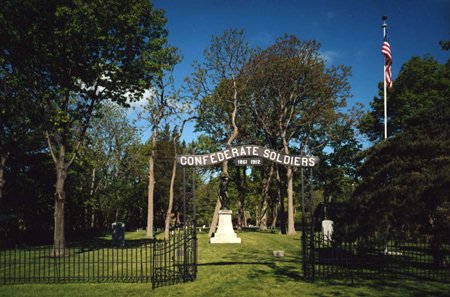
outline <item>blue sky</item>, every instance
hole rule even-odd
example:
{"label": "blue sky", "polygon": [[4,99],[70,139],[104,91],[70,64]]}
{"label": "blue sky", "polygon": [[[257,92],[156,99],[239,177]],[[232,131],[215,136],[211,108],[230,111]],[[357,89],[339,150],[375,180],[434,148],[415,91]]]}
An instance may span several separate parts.
{"label": "blue sky", "polygon": [[[175,70],[176,85],[182,84],[184,78],[192,72],[191,64],[195,60],[202,60],[203,51],[209,44],[212,35],[221,35],[224,30],[231,28],[243,29],[250,46],[267,47],[285,33],[295,35],[302,40],[314,39],[320,42],[322,55],[327,58],[329,64],[351,66],[353,74],[350,80],[353,97],[349,101],[349,105],[359,102],[369,108],[369,103],[377,93],[377,85],[383,78],[383,58],[380,52],[382,42],[381,15],[388,15],[388,35],[390,40],[393,58],[392,72],[395,80],[402,64],[414,56],[431,55],[444,64],[449,57],[449,52],[440,51],[439,40],[450,40],[450,0],[390,0],[306,0],[235,0],[231,1],[209,0],[153,0],[155,7],[165,10],[168,20],[169,42],[180,50],[184,58]],[[192,133],[192,126],[188,126],[183,139],[190,140],[195,137]]]}

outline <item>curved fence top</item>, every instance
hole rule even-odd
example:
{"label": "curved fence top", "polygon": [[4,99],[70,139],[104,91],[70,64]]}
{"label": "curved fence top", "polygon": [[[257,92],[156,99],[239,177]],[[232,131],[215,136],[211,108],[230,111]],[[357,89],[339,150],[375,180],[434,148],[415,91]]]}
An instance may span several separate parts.
{"label": "curved fence top", "polygon": [[317,165],[319,160],[318,157],[312,156],[288,155],[283,154],[271,149],[255,145],[243,145],[234,147],[213,153],[201,155],[177,155],[177,164],[184,166],[210,166],[222,163],[222,162],[237,158],[258,157],[287,166],[300,167],[313,167]]}

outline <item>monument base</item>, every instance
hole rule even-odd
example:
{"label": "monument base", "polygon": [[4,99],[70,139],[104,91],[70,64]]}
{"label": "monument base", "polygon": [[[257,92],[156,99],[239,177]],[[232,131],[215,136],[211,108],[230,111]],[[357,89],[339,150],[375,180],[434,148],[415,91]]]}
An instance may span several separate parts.
{"label": "monument base", "polygon": [[219,220],[217,230],[214,235],[214,237],[210,238],[210,244],[231,243],[241,243],[241,239],[237,237],[237,235],[234,231],[231,218],[232,212],[231,210],[219,210]]}

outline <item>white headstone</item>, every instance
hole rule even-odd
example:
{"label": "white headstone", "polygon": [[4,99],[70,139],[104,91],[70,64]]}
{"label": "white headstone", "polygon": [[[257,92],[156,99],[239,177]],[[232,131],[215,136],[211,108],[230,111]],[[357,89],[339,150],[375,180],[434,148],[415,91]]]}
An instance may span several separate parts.
{"label": "white headstone", "polygon": [[333,221],[327,219],[322,221],[322,231],[324,238],[325,241],[330,241],[332,237],[333,231]]}

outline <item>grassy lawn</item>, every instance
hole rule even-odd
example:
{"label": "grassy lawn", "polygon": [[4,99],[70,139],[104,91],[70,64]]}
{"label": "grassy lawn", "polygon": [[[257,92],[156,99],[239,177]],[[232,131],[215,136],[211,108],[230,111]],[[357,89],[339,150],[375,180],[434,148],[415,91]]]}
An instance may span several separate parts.
{"label": "grassy lawn", "polygon": [[[381,296],[450,296],[450,284],[425,281],[413,280],[355,281],[353,285],[348,281],[317,281],[313,283],[306,282],[301,279],[300,248],[299,236],[293,237],[288,237],[270,233],[244,232],[238,234],[242,241],[241,245],[210,245],[206,234],[199,234],[199,263],[197,279],[195,282],[151,289],[151,283],[141,283],[67,284],[19,285],[0,285],[0,296],[153,296],[259,296]],[[277,258],[272,255],[273,250],[285,250],[285,256]],[[127,239],[137,239],[143,234],[129,233]]]}

